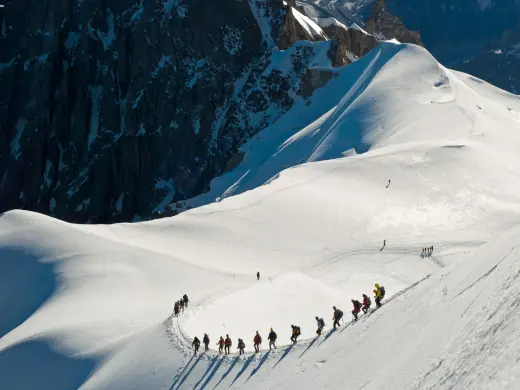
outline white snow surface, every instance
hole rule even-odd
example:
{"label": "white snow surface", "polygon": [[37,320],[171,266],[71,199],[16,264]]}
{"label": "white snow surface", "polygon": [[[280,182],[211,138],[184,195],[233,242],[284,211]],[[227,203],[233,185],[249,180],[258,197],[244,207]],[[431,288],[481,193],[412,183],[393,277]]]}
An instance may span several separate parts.
{"label": "white snow surface", "polygon": [[328,37],[326,35],[318,24],[310,18],[305,15],[301,13],[292,6],[292,12],[295,18],[298,22],[306,31],[311,37],[317,37],[315,36],[326,38]]}
{"label": "white snow surface", "polygon": [[350,27],[349,28],[358,30],[367,35],[371,35],[369,33],[362,28],[356,23],[352,23]]}
{"label": "white snow surface", "polygon": [[319,27],[324,28],[331,26],[337,26],[345,29],[346,30],[348,29],[343,23],[339,22],[336,18],[332,17],[328,17],[324,18],[312,17],[314,18],[311,18]]}
{"label": "white snow surface", "polygon": [[[514,389],[520,378],[518,365],[520,306],[520,171],[520,99],[472,77],[443,68],[424,49],[411,45],[385,43],[344,69],[319,68],[334,73],[331,80],[244,146],[244,159],[238,167],[212,182],[211,192],[191,201],[191,205],[203,205],[176,216],[142,223],[110,225],[73,225],[27,211],[10,211],[0,216],[0,389],[263,389]],[[370,293],[377,281],[388,290],[383,307],[350,324],[351,299]],[[207,332],[211,339],[211,351],[193,357],[189,339]],[[218,337],[227,333],[233,338],[232,356],[220,356],[214,351]],[[191,297],[190,307],[178,317],[172,317],[173,303],[185,293]],[[345,312],[345,323],[331,332],[333,304]],[[278,334],[278,350],[267,352],[267,332],[272,326]],[[289,346],[290,324],[301,325],[302,335],[296,346]],[[251,353],[253,336],[257,329],[265,339],[259,354]],[[325,318],[325,334],[315,338],[315,315]],[[236,355],[237,337],[245,339],[246,355]],[[421,248],[434,245],[434,256],[421,258]],[[204,205],[219,195],[223,201]]]}

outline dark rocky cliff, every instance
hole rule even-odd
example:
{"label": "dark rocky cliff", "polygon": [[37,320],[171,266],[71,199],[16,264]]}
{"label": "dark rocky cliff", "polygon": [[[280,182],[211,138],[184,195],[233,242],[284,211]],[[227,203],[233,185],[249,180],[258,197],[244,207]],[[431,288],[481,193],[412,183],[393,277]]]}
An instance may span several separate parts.
{"label": "dark rocky cliff", "polygon": [[516,94],[520,94],[520,25],[514,30],[507,30],[500,39],[489,44],[472,58],[460,62],[453,67],[456,69],[474,75],[498,87]]}
{"label": "dark rocky cliff", "polygon": [[[294,21],[290,4],[275,0],[236,1],[178,0],[138,1],[132,4],[123,0],[9,0],[0,11],[0,138],[0,209],[26,208],[76,222],[112,222],[145,219],[170,204],[196,195],[207,190],[210,181],[240,161],[239,147],[251,137],[277,119],[292,106],[294,99],[312,89],[303,85],[309,67],[324,64],[319,54],[327,44],[329,65],[342,65],[351,61],[344,55],[350,49],[360,56],[377,44],[375,39],[354,33],[328,31],[329,36],[311,37]],[[317,45],[294,42],[301,39],[329,40]],[[288,49],[280,55],[279,48]]]}
{"label": "dark rocky cliff", "polygon": [[367,22],[367,30],[370,34],[374,34],[376,37],[381,34],[381,39],[397,39],[401,42],[406,43],[411,43],[423,46],[420,36],[420,33],[416,31],[410,31],[407,29],[399,18],[391,14],[387,10],[385,0],[377,0],[373,3],[370,15]]}

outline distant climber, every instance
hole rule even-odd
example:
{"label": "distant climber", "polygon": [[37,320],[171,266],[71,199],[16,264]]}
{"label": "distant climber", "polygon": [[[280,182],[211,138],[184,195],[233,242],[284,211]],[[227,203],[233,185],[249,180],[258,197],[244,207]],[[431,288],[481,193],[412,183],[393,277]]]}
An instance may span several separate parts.
{"label": "distant climber", "polygon": [[224,349],[226,354],[228,354],[230,353],[230,349],[232,345],[232,343],[231,339],[227,333],[226,335],[225,343],[225,347]]}
{"label": "distant climber", "polygon": [[371,301],[370,297],[369,297],[365,294],[363,294],[363,304],[362,309],[365,314],[368,312],[371,306]]}
{"label": "distant climber", "polygon": [[175,302],[174,309],[174,315],[177,316],[179,315],[179,303],[177,302]]}
{"label": "distant climber", "polygon": [[257,280],[261,279],[260,278],[260,272],[258,271],[256,275],[257,276]]}
{"label": "distant climber", "polygon": [[301,332],[301,331],[300,327],[295,325],[291,325],[292,330],[292,334],[291,338],[290,338],[294,345],[295,344],[296,344],[298,336],[300,336]]}
{"label": "distant climber", "polygon": [[197,354],[198,351],[200,346],[200,340],[195,336],[193,340],[192,345],[194,348],[194,354]]}
{"label": "distant climber", "polygon": [[388,183],[386,187],[387,188],[390,186],[391,182],[390,178],[388,181]]}
{"label": "distant climber", "polygon": [[184,294],[183,299],[184,305],[187,309],[189,301],[187,294]]}
{"label": "distant climber", "polygon": [[353,304],[354,310],[353,308],[352,313],[354,317],[354,321],[357,321],[358,319],[358,315],[361,310],[362,304],[357,300],[352,299],[351,301]]}
{"label": "distant climber", "polygon": [[243,340],[239,338],[238,341],[238,345],[237,349],[239,349],[239,355],[243,354],[244,352],[245,344]]}
{"label": "distant climber", "polygon": [[257,330],[253,340],[254,344],[255,352],[259,352],[261,343],[262,343],[262,339]]}
{"label": "distant climber", "polygon": [[430,248],[430,257],[433,252],[433,248],[434,249],[432,245]]}
{"label": "distant climber", "polygon": [[183,313],[184,311],[185,304],[183,299],[180,299],[179,302],[180,308]]}
{"label": "distant climber", "polygon": [[382,248],[379,250],[382,251],[386,246],[386,240],[384,240]]}
{"label": "distant climber", "polygon": [[268,336],[269,344],[269,346],[270,352],[272,348],[276,349],[276,347],[275,343],[277,339],[277,335],[276,332],[274,332],[273,328],[270,328],[270,332]]}
{"label": "distant climber", "polygon": [[219,353],[220,355],[223,351],[225,343],[225,341],[221,335],[220,338],[218,342],[217,343],[218,347],[219,345]]}
{"label": "distant climber", "polygon": [[317,315],[315,318],[316,319],[318,328],[316,332],[318,336],[320,336],[325,325],[323,318],[319,318]]}
{"label": "distant climber", "polygon": [[343,316],[343,312],[335,307],[336,306],[333,306],[333,310],[334,310],[332,319],[334,322],[333,327],[334,325],[334,329],[336,329],[336,326],[340,326],[339,322]]}
{"label": "distant climber", "polygon": [[204,333],[203,342],[205,346],[205,351],[208,351],[209,350],[209,346],[210,340],[207,334],[205,334]]}

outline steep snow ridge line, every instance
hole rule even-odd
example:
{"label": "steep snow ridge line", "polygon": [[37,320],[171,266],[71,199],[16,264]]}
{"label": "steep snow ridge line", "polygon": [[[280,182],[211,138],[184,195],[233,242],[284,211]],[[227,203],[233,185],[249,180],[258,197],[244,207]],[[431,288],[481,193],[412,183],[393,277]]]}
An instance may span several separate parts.
{"label": "steep snow ridge line", "polygon": [[[314,151],[311,155],[308,161],[310,162],[318,160],[320,155],[323,154],[323,143],[336,128],[336,126],[339,122],[348,112],[348,107],[364,90],[371,81],[374,76],[377,64],[381,54],[381,49],[377,49],[377,53],[353,86],[350,89],[338,104],[334,111],[326,121],[323,126],[328,129],[318,142]],[[325,123],[331,122],[333,123],[329,126]]]}
{"label": "steep snow ridge line", "polygon": [[465,293],[465,292],[469,290],[481,281],[485,279],[493,272],[498,268],[500,264],[510,256],[514,251],[516,249],[520,246],[520,244],[517,244],[506,254],[492,267],[486,272],[476,280],[459,293],[454,297],[454,300]]}
{"label": "steep snow ridge line", "polygon": [[309,19],[313,20],[319,27],[324,28],[331,26],[337,26],[342,28],[346,30],[348,30],[347,26],[340,22],[335,18],[334,17],[320,18],[314,17]]}
{"label": "steep snow ridge line", "polygon": [[292,8],[292,12],[294,16],[301,26],[306,30],[308,34],[312,37],[316,36],[321,37],[328,39],[326,35],[318,24],[306,16],[302,14],[294,8]]}

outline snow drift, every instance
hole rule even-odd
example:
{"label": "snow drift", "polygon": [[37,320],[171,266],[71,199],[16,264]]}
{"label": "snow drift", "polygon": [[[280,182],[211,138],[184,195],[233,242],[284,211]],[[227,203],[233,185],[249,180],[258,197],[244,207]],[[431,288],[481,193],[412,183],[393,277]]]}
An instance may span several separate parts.
{"label": "snow drift", "polygon": [[[422,48],[386,42],[355,63],[342,69],[319,68],[332,76],[327,83],[244,146],[242,164],[213,182],[210,192],[190,201],[191,206],[205,205],[174,217],[138,224],[76,226],[22,210],[3,214],[0,222],[0,388],[87,389],[141,388],[196,389],[215,388],[430,388],[512,388],[520,373],[515,370],[518,332],[518,229],[511,230],[520,220],[519,162],[520,132],[520,99],[470,76],[445,69]],[[349,326],[350,299],[371,291],[376,281],[387,287],[387,302],[383,307]],[[256,355],[218,357],[214,346],[219,336],[229,333],[235,344],[241,336],[250,352],[256,329],[264,336],[264,351]],[[189,341],[205,332],[211,336],[211,352],[193,357]],[[345,311],[347,324],[330,333],[333,304]],[[187,292],[192,304],[178,319],[172,316],[173,303]],[[272,326],[279,333],[279,349],[271,353],[265,352],[267,331]],[[294,347],[288,346],[291,323],[302,327],[302,341]],[[325,317],[327,334],[315,340],[315,316]],[[435,249],[432,257],[420,257],[421,249],[432,244]],[[208,204],[219,196],[222,202]]]}

